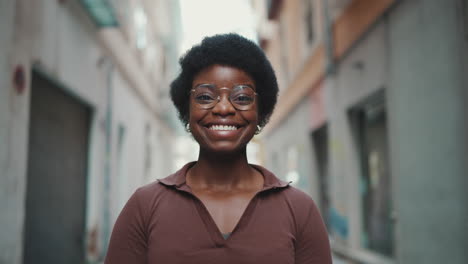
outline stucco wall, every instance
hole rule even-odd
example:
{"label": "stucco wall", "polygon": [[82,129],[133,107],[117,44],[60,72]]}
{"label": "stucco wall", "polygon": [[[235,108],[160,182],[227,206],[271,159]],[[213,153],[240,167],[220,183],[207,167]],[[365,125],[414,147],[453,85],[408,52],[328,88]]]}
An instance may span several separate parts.
{"label": "stucco wall", "polygon": [[396,177],[395,195],[397,210],[397,228],[398,257],[401,263],[467,263],[468,229],[466,198],[467,170],[464,159],[466,134],[463,95],[466,88],[463,84],[464,74],[462,64],[462,48],[463,42],[459,20],[458,5],[461,1],[450,1],[426,0],[424,1],[404,1],[389,15],[389,45],[391,49],[389,105],[393,112],[391,132],[393,173]]}
{"label": "stucco wall", "polygon": [[[73,1],[61,4],[57,1],[1,1],[0,6],[0,192],[0,226],[0,263],[21,263],[23,244],[23,226],[25,210],[29,112],[30,82],[32,69],[39,71],[67,92],[91,107],[93,112],[90,134],[86,224],[87,233],[97,231],[97,244],[101,247],[95,256],[103,253],[104,239],[102,230],[106,228],[110,230],[114,221],[124,204],[137,187],[157,178],[166,176],[172,170],[171,149],[172,135],[169,130],[142,101],[116,65],[109,67],[110,61],[99,41],[97,30],[91,22],[80,5]],[[105,173],[106,151],[106,125],[109,84],[112,88],[111,167],[109,175],[111,200],[109,205],[105,204],[106,187]],[[13,65],[24,65],[27,81],[25,93],[20,94],[15,92],[10,84]],[[125,139],[121,147],[121,156],[117,155],[119,127],[125,127]],[[103,210],[110,209],[110,222],[103,222]]]}
{"label": "stucco wall", "polygon": [[[27,153],[27,130],[28,126],[25,120],[29,119],[29,73],[28,54],[24,52],[24,48],[28,46],[27,40],[21,35],[30,31],[29,26],[18,18],[29,15],[31,9],[14,1],[1,1],[0,6],[0,81],[0,197],[0,209],[1,213],[0,224],[0,263],[17,263],[21,257],[22,241],[22,226],[24,214],[23,210],[24,204],[25,178],[26,169],[25,165]],[[25,90],[22,94],[15,91],[12,84],[12,75],[17,64],[22,66],[26,74]]]}
{"label": "stucco wall", "polygon": [[[467,167],[467,106],[466,71],[467,59],[466,16],[468,9],[466,1],[411,0],[398,2],[368,30],[337,63],[336,73],[327,77],[324,83],[326,112],[329,132],[330,190],[333,208],[346,220],[348,232],[337,240],[344,239],[355,256],[364,256],[371,263],[381,263],[392,260],[362,250],[361,241],[362,218],[360,188],[360,164],[359,155],[347,112],[350,108],[378,91],[384,91],[390,152],[390,166],[396,234],[395,241],[396,254],[393,259],[396,263],[465,263],[468,258],[467,226],[468,221],[467,192],[463,190],[468,186]],[[268,166],[283,177],[288,165],[284,162],[288,146],[298,144],[308,149],[305,156],[309,163],[310,184],[313,194],[317,179],[314,153],[310,147],[308,119],[304,117],[307,104],[301,101],[275,129],[270,132],[264,143]]]}
{"label": "stucco wall", "polygon": [[[2,213],[0,219],[0,238],[0,263],[14,263],[13,260],[17,258],[20,253],[17,249],[18,244],[18,236],[20,233],[20,225],[21,213],[15,210],[18,204],[17,200],[22,195],[18,193],[21,181],[15,177],[15,168],[12,168],[12,163],[10,155],[7,151],[0,151],[0,210]],[[12,60],[11,56],[14,34],[13,27],[14,23],[15,5],[14,1],[1,1],[0,4],[0,100],[0,149],[5,150],[10,150],[14,147],[12,144],[12,129],[10,126],[12,122],[12,106],[14,94],[13,88],[11,84],[12,65]]]}
{"label": "stucco wall", "polygon": [[386,90],[387,58],[385,40],[386,27],[384,23],[378,23],[360,41],[358,45],[337,64],[336,73],[325,80],[325,104],[329,127],[330,193],[333,211],[341,217],[346,224],[346,229],[336,233],[338,239],[347,240],[346,244],[353,248],[361,248],[362,217],[361,210],[360,181],[361,176],[359,151],[355,139],[347,111],[378,91]]}

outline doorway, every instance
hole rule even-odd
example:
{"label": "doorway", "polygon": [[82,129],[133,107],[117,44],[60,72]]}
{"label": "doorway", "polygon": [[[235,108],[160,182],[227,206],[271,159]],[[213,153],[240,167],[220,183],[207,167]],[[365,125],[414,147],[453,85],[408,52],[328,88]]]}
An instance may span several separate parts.
{"label": "doorway", "polygon": [[329,179],[329,174],[328,135],[328,128],[327,124],[325,124],[313,131],[311,135],[316,158],[317,169],[318,177],[318,181],[320,192],[319,206],[324,222],[329,230],[331,229],[330,222],[330,206]]}
{"label": "doorway", "polygon": [[393,201],[391,184],[391,176],[389,160],[389,151],[387,125],[387,116],[385,102],[385,95],[383,91],[380,91],[370,96],[349,110],[349,116],[354,132],[361,167],[360,188],[362,211],[362,226],[361,241],[364,247],[390,257],[394,256],[393,211]]}
{"label": "doorway", "polygon": [[34,263],[63,264],[84,263],[85,255],[85,244],[84,246],[88,148],[91,113],[91,108],[69,94],[58,85],[39,72],[33,70],[31,89],[30,117],[26,201],[26,207],[23,260],[24,264]]}

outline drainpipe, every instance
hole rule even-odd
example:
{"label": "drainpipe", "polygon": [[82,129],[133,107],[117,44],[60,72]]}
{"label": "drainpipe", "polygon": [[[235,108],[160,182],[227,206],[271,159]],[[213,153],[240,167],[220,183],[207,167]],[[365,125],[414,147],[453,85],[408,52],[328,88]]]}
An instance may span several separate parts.
{"label": "drainpipe", "polygon": [[322,0],[322,12],[324,16],[324,40],[326,52],[326,65],[325,72],[326,76],[334,75],[336,70],[336,68],[334,56],[334,50],[333,27],[333,22],[330,16],[329,8],[328,4],[328,0]]}
{"label": "drainpipe", "polygon": [[103,207],[103,235],[102,239],[103,243],[103,257],[106,254],[109,242],[111,231],[110,221],[111,195],[111,177],[112,155],[112,129],[113,121],[112,123],[113,115],[113,90],[112,79],[114,71],[114,64],[110,58],[105,58],[104,63],[106,66],[106,97],[106,115],[105,138],[105,155],[104,174]]}

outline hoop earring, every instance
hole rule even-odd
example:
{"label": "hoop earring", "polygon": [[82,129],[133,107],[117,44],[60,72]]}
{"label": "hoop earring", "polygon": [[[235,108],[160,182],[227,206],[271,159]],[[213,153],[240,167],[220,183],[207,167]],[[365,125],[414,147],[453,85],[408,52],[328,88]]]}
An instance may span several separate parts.
{"label": "hoop earring", "polygon": [[191,125],[187,123],[186,126],[186,131],[189,133],[191,133],[190,126]]}
{"label": "hoop earring", "polygon": [[257,130],[256,128],[255,135],[261,134],[260,133],[262,129],[258,124],[257,126]]}

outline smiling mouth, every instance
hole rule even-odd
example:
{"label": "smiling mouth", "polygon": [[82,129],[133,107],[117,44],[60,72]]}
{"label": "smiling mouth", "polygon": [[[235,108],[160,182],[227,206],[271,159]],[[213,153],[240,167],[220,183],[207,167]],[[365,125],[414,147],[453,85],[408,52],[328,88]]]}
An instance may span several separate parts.
{"label": "smiling mouth", "polygon": [[225,131],[233,131],[239,129],[235,126],[229,125],[213,125],[209,127],[210,130]]}

